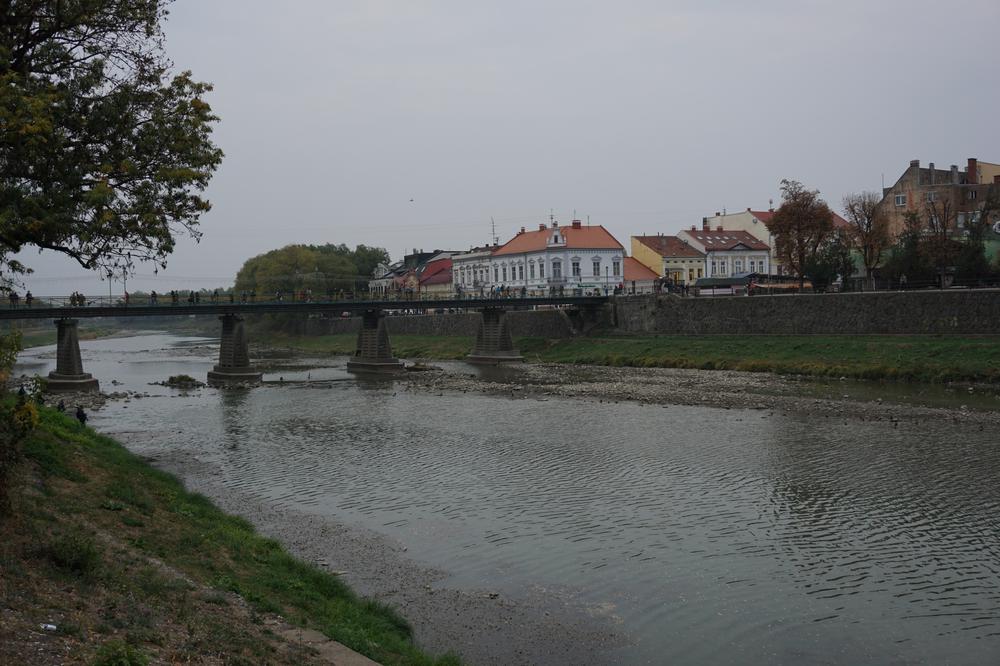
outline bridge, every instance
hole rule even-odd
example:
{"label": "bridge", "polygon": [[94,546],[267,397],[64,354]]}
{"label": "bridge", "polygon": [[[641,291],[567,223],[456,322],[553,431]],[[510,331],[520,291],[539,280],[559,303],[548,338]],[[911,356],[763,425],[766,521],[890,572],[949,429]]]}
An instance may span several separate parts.
{"label": "bridge", "polygon": [[83,370],[77,327],[79,318],[218,315],[222,326],[219,362],[208,374],[208,383],[215,385],[259,382],[262,376],[250,362],[249,345],[244,319],[247,314],[303,313],[342,316],[346,314],[361,315],[356,350],[347,365],[348,371],[358,373],[395,373],[403,370],[403,362],[393,356],[385,318],[386,313],[449,310],[477,310],[481,316],[475,343],[467,358],[471,363],[496,364],[524,360],[514,346],[506,316],[507,310],[533,308],[539,306],[569,306],[594,311],[609,301],[609,296],[552,296],[537,297],[416,299],[396,300],[266,301],[233,302],[228,295],[221,301],[129,304],[113,299],[86,299],[81,303],[75,299],[43,299],[31,305],[12,303],[10,308],[0,308],[0,320],[52,319],[57,327],[57,367],[48,376],[49,391],[96,391],[99,387],[98,379]]}

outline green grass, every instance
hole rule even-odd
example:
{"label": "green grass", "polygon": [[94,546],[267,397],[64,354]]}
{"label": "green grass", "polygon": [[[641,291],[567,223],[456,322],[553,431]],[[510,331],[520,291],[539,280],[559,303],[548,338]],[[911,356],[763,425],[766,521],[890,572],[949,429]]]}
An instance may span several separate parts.
{"label": "green grass", "polygon": [[[663,367],[745,371],[865,379],[935,383],[954,381],[1000,383],[1000,336],[785,336],[665,336],[623,336],[581,337],[568,339],[518,338],[514,343],[528,361],[639,367]],[[474,341],[470,338],[460,337],[394,335],[391,339],[395,355],[406,358],[462,359],[469,352]],[[354,334],[310,337],[273,337],[264,342],[315,353],[352,354],[356,343]]]}
{"label": "green grass", "polygon": [[[90,524],[118,533],[127,528],[127,543],[213,588],[240,594],[258,610],[280,613],[291,623],[311,627],[384,664],[457,664],[454,657],[436,658],[420,651],[411,640],[409,625],[398,613],[383,604],[359,597],[336,577],[292,557],[278,542],[258,535],[246,520],[223,513],[206,498],[186,491],[176,478],[149,466],[114,440],[104,437],[51,409],[42,409],[40,425],[24,442],[25,454],[37,467],[43,485],[49,486],[47,508],[60,513],[76,512]],[[92,574],[101,564],[101,551],[87,535],[72,533],[56,539],[48,554],[54,565],[74,575]],[[162,594],[170,584],[150,570],[140,572],[133,582],[147,594]],[[108,650],[108,658],[117,658],[118,644]]]}

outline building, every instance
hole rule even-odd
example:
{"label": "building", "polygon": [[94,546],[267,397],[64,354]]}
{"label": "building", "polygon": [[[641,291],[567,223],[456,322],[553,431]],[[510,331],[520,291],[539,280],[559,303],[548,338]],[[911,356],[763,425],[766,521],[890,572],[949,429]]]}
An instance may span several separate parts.
{"label": "building", "polygon": [[727,277],[750,273],[758,273],[769,274],[771,270],[771,249],[767,244],[745,231],[737,230],[726,230],[720,227],[713,231],[704,228],[699,230],[693,225],[690,230],[683,230],[676,236],[704,254],[705,277]]}
{"label": "building", "polygon": [[649,269],[666,278],[676,285],[690,285],[705,275],[705,254],[676,236],[658,235],[654,236],[631,236],[631,253],[633,258]]}
{"label": "building", "polygon": [[[703,218],[702,229],[706,231],[712,229],[721,229],[725,231],[743,231],[766,244],[769,249],[770,270],[777,274],[781,274],[785,272],[775,252],[775,241],[768,226],[775,212],[772,207],[766,211],[748,209],[735,213],[716,212],[714,216]],[[833,223],[835,228],[846,228],[850,226],[849,222],[833,211]]]}
{"label": "building", "polygon": [[442,252],[432,258],[417,269],[415,273],[418,297],[425,298],[449,298],[454,295],[453,280],[453,264],[452,253]]}
{"label": "building", "polygon": [[455,252],[444,252],[437,250],[430,252],[414,249],[412,253],[404,256],[403,260],[394,263],[389,266],[379,265],[368,284],[369,290],[373,297],[383,298],[404,297],[416,297],[420,291],[419,273],[426,264],[442,255],[451,256]]}
{"label": "building", "polygon": [[452,267],[453,290],[456,295],[473,297],[486,295],[491,282],[489,278],[492,269],[491,258],[498,245],[472,248],[467,252],[458,253],[452,256],[453,268]]}
{"label": "building", "polygon": [[920,160],[914,160],[892,186],[883,189],[883,198],[879,205],[889,221],[890,233],[896,237],[904,230],[907,213],[925,214],[929,203],[938,203],[941,208],[947,202],[955,217],[954,224],[959,235],[967,224],[973,220],[980,210],[990,187],[1000,185],[1000,164],[980,162],[975,158],[968,158],[966,168],[962,172],[957,165],[951,165],[949,169],[937,169],[932,162],[925,168],[920,166]]}
{"label": "building", "polygon": [[623,284],[623,261],[625,254],[623,246],[601,225],[583,225],[580,220],[574,220],[570,226],[560,226],[554,220],[549,227],[542,223],[537,230],[527,231],[523,228],[509,241],[492,252],[485,290],[500,286],[532,295],[543,295],[551,293],[583,294],[596,292],[610,293]]}
{"label": "building", "polygon": [[624,293],[631,294],[645,294],[657,292],[661,275],[654,271],[633,257],[623,257],[623,275],[624,279],[623,288]]}

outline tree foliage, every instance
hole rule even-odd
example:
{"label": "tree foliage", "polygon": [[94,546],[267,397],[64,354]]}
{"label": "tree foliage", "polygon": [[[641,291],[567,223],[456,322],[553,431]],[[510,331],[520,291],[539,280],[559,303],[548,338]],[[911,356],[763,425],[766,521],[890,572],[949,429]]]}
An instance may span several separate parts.
{"label": "tree foliage", "polygon": [[805,274],[811,281],[815,290],[820,291],[826,291],[838,278],[845,281],[854,273],[855,265],[852,249],[852,238],[848,229],[836,230],[827,237],[813,258],[807,261],[805,269]]}
{"label": "tree foliage", "polygon": [[866,191],[860,193],[847,195],[843,201],[843,207],[846,218],[850,225],[851,244],[860,256],[868,281],[873,280],[873,271],[881,262],[885,253],[891,246],[891,240],[888,217],[880,206],[882,196],[876,192]]}
{"label": "tree foliage", "polygon": [[86,268],[109,273],[129,272],[138,261],[154,261],[162,268],[179,232],[198,238],[197,221],[211,206],[201,195],[223,155],[209,137],[216,118],[204,97],[212,86],[195,81],[189,71],[174,75],[163,48],[161,26],[170,0],[6,0],[0,3],[0,260],[7,276],[28,269],[9,257],[28,245],[65,254]]}
{"label": "tree foliage", "polygon": [[804,284],[807,267],[816,261],[818,252],[833,231],[833,214],[829,207],[819,196],[818,190],[807,190],[799,181],[781,180],[782,202],[767,224],[769,230],[774,237],[776,255],[781,263],[795,275],[799,277],[800,285]]}
{"label": "tree foliage", "polygon": [[389,256],[385,249],[359,245],[352,251],[345,245],[326,244],[322,245],[291,245],[248,259],[237,274],[235,288],[238,292],[254,290],[262,296],[275,294],[280,291],[285,294],[310,290],[317,296],[338,291],[355,291],[365,288],[373,270],[378,263],[388,263]]}

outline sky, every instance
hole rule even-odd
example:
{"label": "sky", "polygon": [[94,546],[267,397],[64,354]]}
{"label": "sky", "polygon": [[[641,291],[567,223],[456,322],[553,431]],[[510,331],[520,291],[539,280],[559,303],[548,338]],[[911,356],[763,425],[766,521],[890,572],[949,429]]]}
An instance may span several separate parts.
{"label": "sky", "polygon": [[167,268],[154,276],[152,265],[140,266],[126,284],[104,282],[60,255],[27,251],[19,257],[36,270],[25,286],[40,295],[228,286],[245,259],[291,243],[385,246],[395,260],[415,248],[461,250],[491,242],[493,222],[501,244],[525,225],[579,219],[607,227],[627,249],[631,235],[677,232],[720,210],[764,209],[780,202],[780,179],[796,179],[819,192],[838,211],[844,194],[892,185],[912,159],[964,167],[968,157],[1000,163],[1000,77],[991,47],[1000,29],[1000,2],[969,0],[958,6],[936,0],[667,0],[567,1],[301,0],[176,0],[165,23],[167,50],[176,67],[216,86],[208,100],[221,119],[213,137],[227,155],[206,192],[214,207],[201,221],[202,241],[180,240]]}

